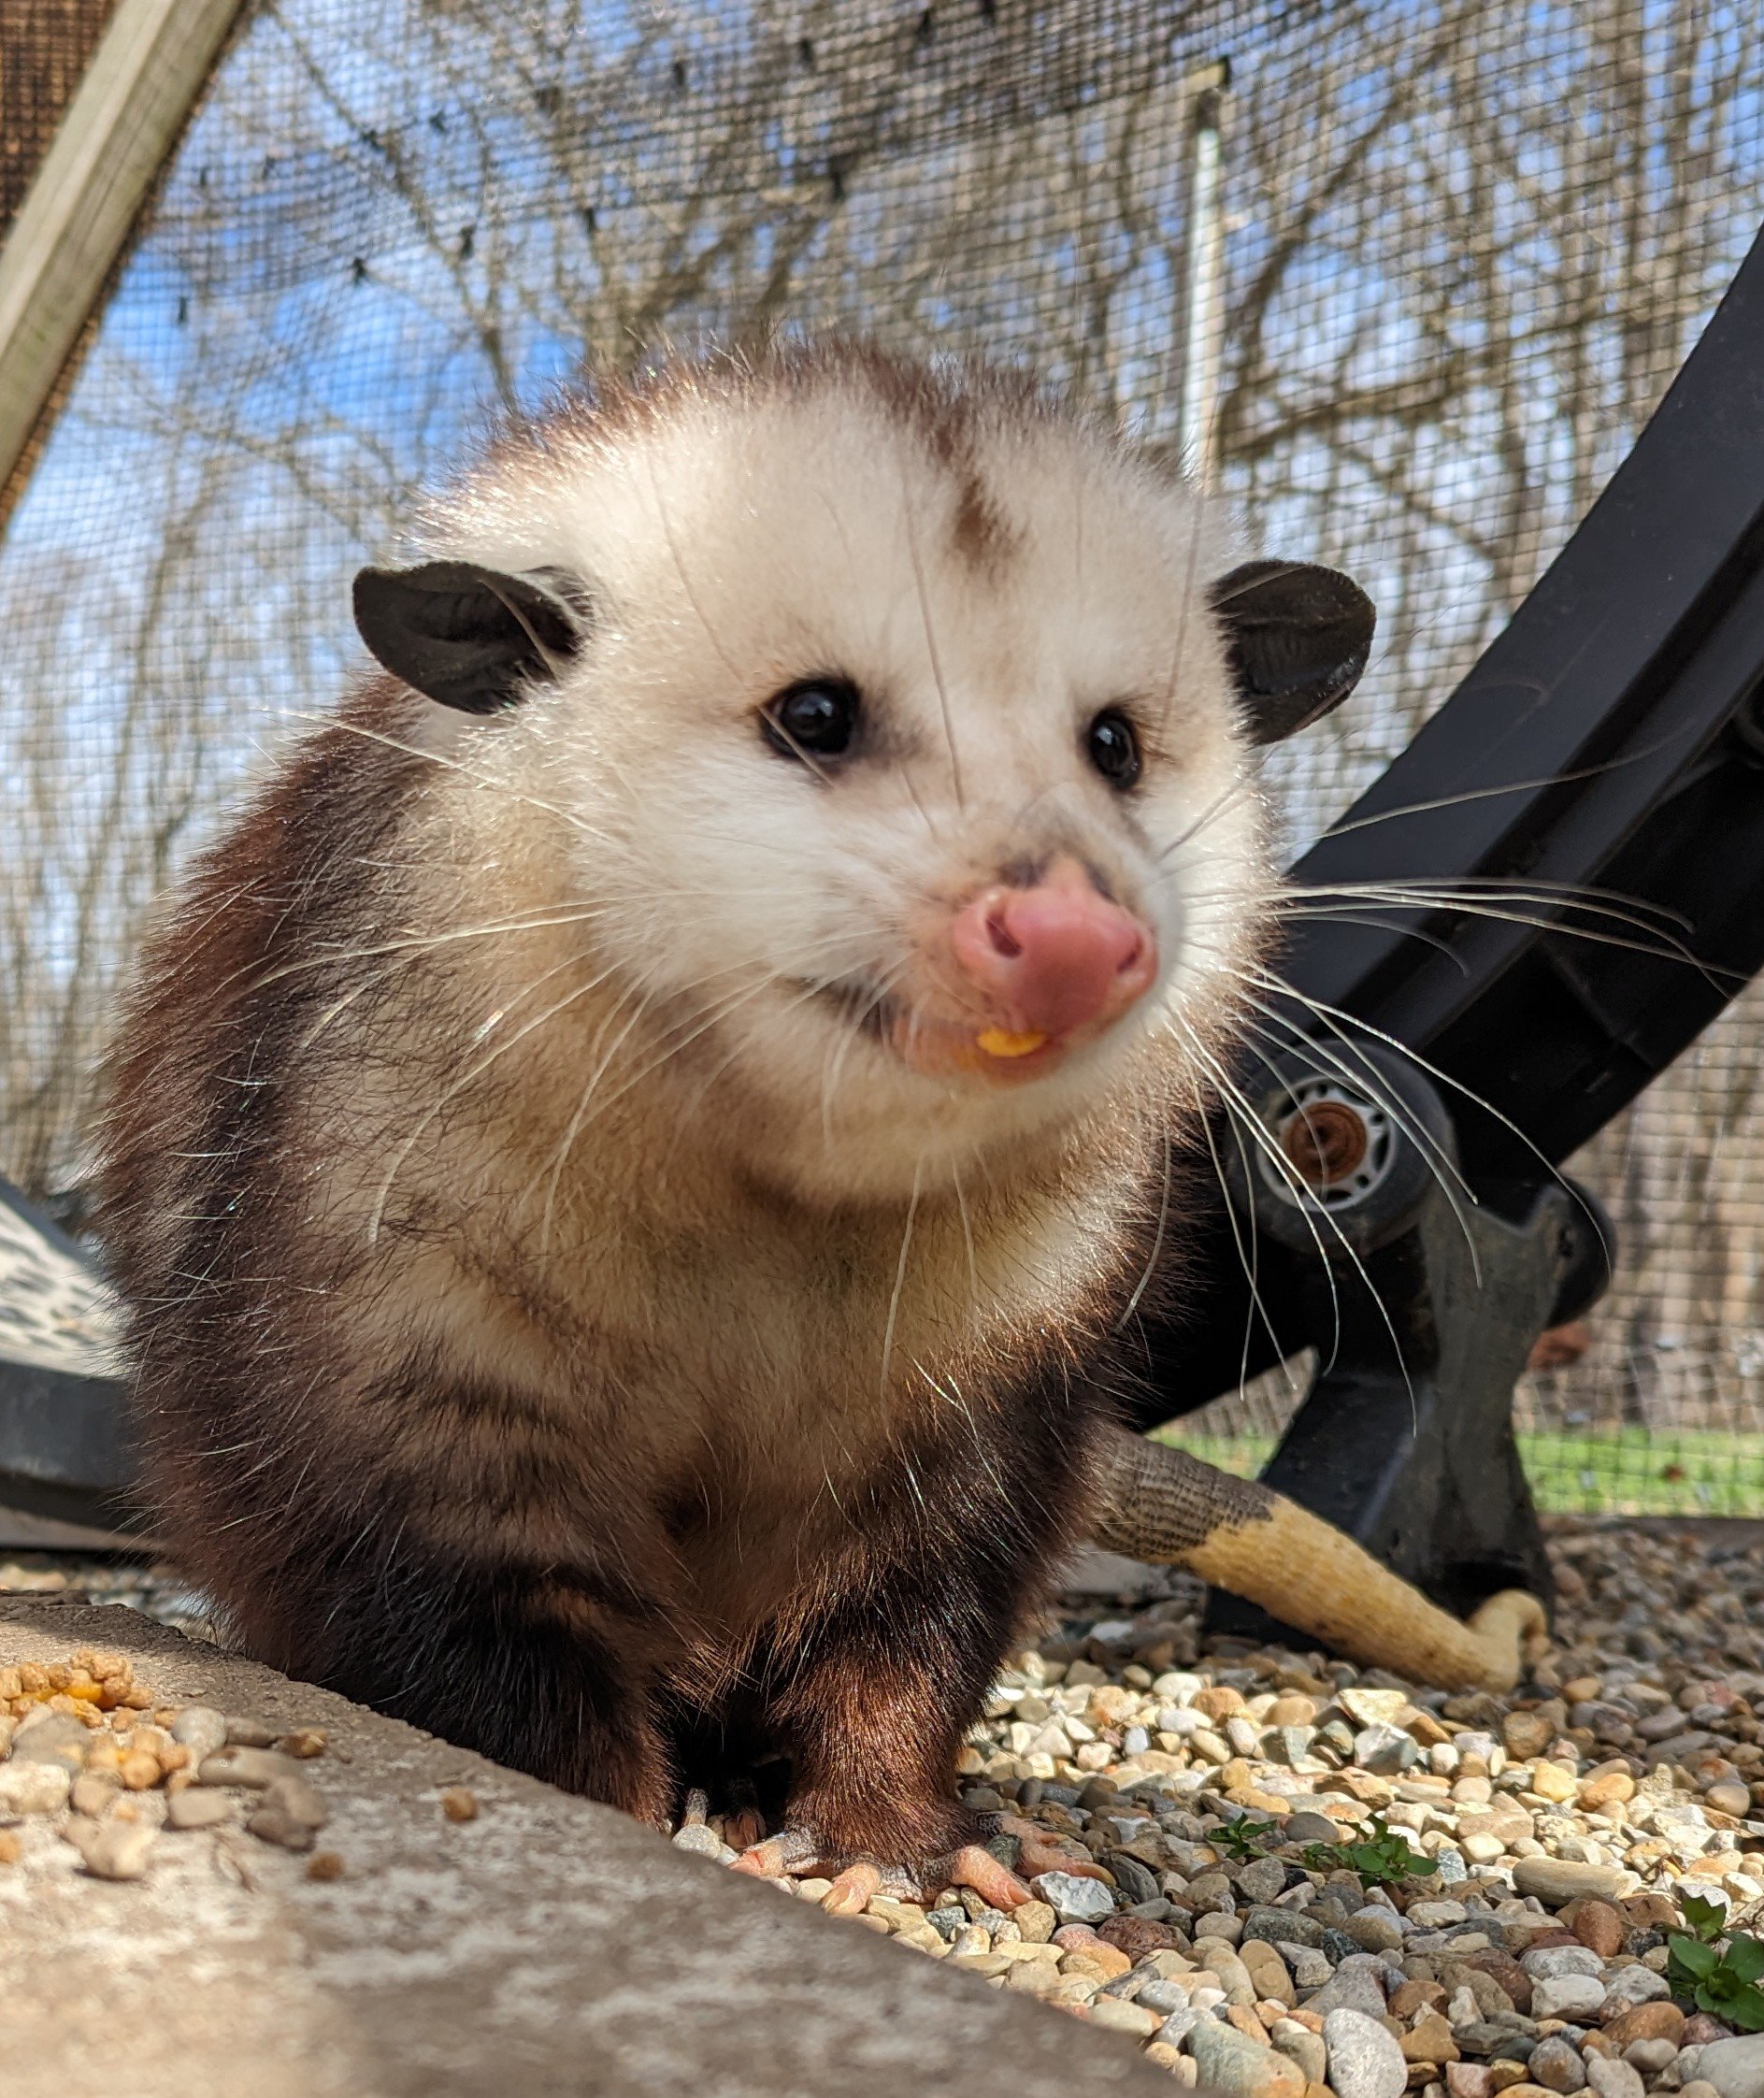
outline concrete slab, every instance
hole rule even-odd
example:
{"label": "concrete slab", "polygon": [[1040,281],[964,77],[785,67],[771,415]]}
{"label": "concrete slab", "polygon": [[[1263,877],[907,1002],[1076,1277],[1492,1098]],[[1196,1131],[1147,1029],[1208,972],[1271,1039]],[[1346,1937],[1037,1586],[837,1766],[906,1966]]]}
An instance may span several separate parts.
{"label": "concrete slab", "polygon": [[[0,1663],[59,1660],[84,1645],[123,1651],[159,1702],[205,1703],[280,1727],[323,1726],[332,1746],[310,1768],[332,1807],[321,1843],[344,1860],[345,1876],[325,1884],[306,1877],[307,1861],[237,1831],[165,1832],[141,1882],[91,1879],[51,1821],[26,1819],[22,1862],[0,1868],[0,2080],[8,2098],[63,2098],[70,2089],[125,2089],[132,2098],[829,2098],[853,2091],[1049,2098],[1168,2091],[1169,2082],[1125,2040],[957,1972],[672,1847],[624,1819],[322,1691],[185,1638],[125,1609],[0,1597]],[[482,1803],[479,1818],[456,1825],[439,1810],[440,1790],[463,1784]]]}

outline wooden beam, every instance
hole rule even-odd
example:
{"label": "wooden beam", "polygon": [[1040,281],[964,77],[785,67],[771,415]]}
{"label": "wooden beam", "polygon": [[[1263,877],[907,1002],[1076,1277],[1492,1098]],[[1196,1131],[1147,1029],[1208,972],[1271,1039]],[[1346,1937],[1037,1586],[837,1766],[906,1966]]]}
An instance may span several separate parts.
{"label": "wooden beam", "polygon": [[114,0],[0,0],[0,244],[49,148],[66,108],[72,101],[114,9]]}
{"label": "wooden beam", "polygon": [[121,0],[14,220],[0,254],[0,490],[17,484],[19,468],[166,158],[174,147],[243,0]]}

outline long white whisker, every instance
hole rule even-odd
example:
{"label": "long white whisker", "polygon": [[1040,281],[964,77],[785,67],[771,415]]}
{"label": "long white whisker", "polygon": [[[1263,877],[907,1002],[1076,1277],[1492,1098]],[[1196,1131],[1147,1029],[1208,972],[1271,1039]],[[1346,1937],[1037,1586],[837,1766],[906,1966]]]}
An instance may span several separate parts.
{"label": "long white whisker", "polygon": [[[1342,1329],[1340,1301],[1333,1268],[1311,1207],[1303,1200],[1306,1191],[1290,1161],[1278,1149],[1253,1107],[1189,1028],[1182,1027],[1198,1067],[1206,1075],[1226,1108],[1243,1167],[1246,1188],[1249,1185],[1250,1162],[1241,1146],[1246,1132],[1258,1148],[1268,1152],[1275,1168],[1296,1191],[1298,1209],[1313,1239],[1330,1293],[1335,1337],[1332,1348],[1338,1347]],[[1271,1337],[1276,1332],[1259,1296],[1255,1299]],[[1221,1178],[1228,1213],[1233,1210],[1227,1183]],[[1233,1219],[1234,1238],[1238,1229]]]}
{"label": "long white whisker", "polygon": [[[1302,993],[1276,972],[1264,969],[1254,971],[1262,987],[1277,997],[1287,997],[1319,1016],[1341,1022],[1348,1030],[1356,1030],[1393,1049],[1438,1082],[1490,1115],[1537,1159],[1549,1176],[1579,1205],[1572,1186],[1560,1170],[1513,1120],[1475,1091],[1437,1066],[1411,1045],[1360,1017]],[[1612,1252],[1600,1230],[1600,1243],[1609,1257]]]}
{"label": "long white whisker", "polygon": [[[1359,1255],[1329,1211],[1307,1202],[1309,1189],[1265,1127],[1245,1096],[1190,1033],[1191,1046],[1203,1060],[1215,1085],[1226,1093],[1246,1117],[1246,1126],[1265,1154],[1292,1189],[1314,1234],[1317,1215],[1331,1229],[1377,1309],[1388,1334],[1412,1402],[1412,1414],[1419,1423],[1413,1385],[1395,1325]],[[1332,1270],[1326,1255],[1325,1267],[1329,1279],[1339,1329],[1340,1314]]]}
{"label": "long white whisker", "polygon": [[[1360,1068],[1353,1068],[1315,1036],[1307,1038],[1307,1048],[1345,1082],[1361,1089],[1391,1118],[1421,1156],[1453,1212],[1470,1253],[1473,1275],[1479,1288],[1482,1281],[1479,1254],[1467,1216],[1459,1205],[1458,1193],[1473,1207],[1480,1207],[1477,1197],[1463,1177],[1450,1153],[1397,1098],[1351,1038],[1332,1027],[1330,1032],[1360,1058]],[[1278,1052],[1291,1047],[1274,1029],[1248,1021],[1248,1031]],[[1252,997],[1251,1002],[1270,1018],[1279,1019],[1273,1008]]]}
{"label": "long white whisker", "polygon": [[1338,838],[1405,817],[1430,813],[1507,795],[1541,791],[1556,785],[1582,783],[1653,758],[1696,731],[1688,727],[1671,732],[1645,748],[1585,768],[1483,788],[1467,789],[1456,794],[1406,805],[1348,821],[1339,821],[1323,834],[1324,841]]}
{"label": "long white whisker", "polygon": [[573,812],[513,788],[509,783],[437,752],[428,750],[340,715],[295,711],[289,718],[347,733],[453,772],[489,791],[503,794],[510,799],[550,814],[586,835],[597,838],[603,836]]}
{"label": "long white whisker", "polygon": [[925,645],[939,700],[951,765],[952,783],[958,810],[967,813],[961,768],[954,737],[948,690],[933,626],[924,565],[919,547],[910,490],[906,489],[907,472],[904,458],[901,462],[901,482],[909,499],[903,504],[902,516],[915,582]]}
{"label": "long white whisker", "polygon": [[1172,1163],[1172,1145],[1167,1133],[1162,1142],[1163,1169],[1159,1207],[1152,1243],[1143,1269],[1124,1308],[1114,1323],[1115,1331],[1123,1330],[1136,1313],[1157,1264],[1166,1233],[1171,1191]]}
{"label": "long white whisker", "polygon": [[879,1390],[885,1398],[898,1313],[905,1284],[909,1253],[920,1195],[923,1159],[915,1161],[911,1197],[904,1227],[896,1276],[890,1300],[883,1338],[879,1383]]}
{"label": "long white whisker", "polygon": [[[1249,1353],[1257,1316],[1283,1360],[1286,1352],[1259,1288],[1259,1236],[1253,1204],[1243,1224],[1240,1223],[1235,1203],[1231,1200],[1229,1184],[1218,1154],[1210,1116],[1202,1110],[1199,1119],[1221,1194],[1241,1268],[1249,1286],[1251,1301],[1240,1356],[1239,1390],[1247,1387]],[[1250,1164],[1236,1120],[1226,1101],[1226,1121],[1238,1151],[1240,1162],[1247,1185]],[[1244,1223],[1248,1229],[1249,1254],[1244,1256]]]}
{"label": "long white whisker", "polygon": [[607,971],[572,990],[543,1013],[528,1022],[472,1067],[428,1109],[406,1141],[397,1148],[370,1212],[366,1239],[369,1246],[377,1245],[380,1229],[391,1190],[399,1171],[429,1127],[454,1099],[501,1057],[534,1031],[566,1011],[575,1001],[593,991],[610,971]]}

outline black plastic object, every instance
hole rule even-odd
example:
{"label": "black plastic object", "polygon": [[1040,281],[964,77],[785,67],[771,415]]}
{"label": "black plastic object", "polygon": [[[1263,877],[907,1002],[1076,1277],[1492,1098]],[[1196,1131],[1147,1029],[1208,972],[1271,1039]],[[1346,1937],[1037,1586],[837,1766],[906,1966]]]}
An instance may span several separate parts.
{"label": "black plastic object", "polygon": [[[1759,240],[1631,455],[1512,622],[1407,750],[1291,872],[1299,890],[1484,889],[1498,916],[1378,902],[1379,927],[1300,917],[1280,965],[1295,994],[1283,1014],[1297,1044],[1340,1027],[1364,1042],[1389,1037],[1441,1074],[1466,1178],[1484,1199],[1518,1214],[1546,1167],[1568,1157],[1676,1056],[1764,964],[1764,239]],[[1292,1350],[1254,1321],[1223,1200],[1212,1216],[1184,1316],[1155,1334],[1161,1386],[1146,1415],[1200,1405],[1238,1380],[1247,1329],[1252,1371]]]}
{"label": "black plastic object", "polygon": [[[124,1529],[133,1519],[124,1492],[136,1471],[118,1384],[114,1378],[33,1361],[31,1313],[57,1294],[57,1277],[73,1277],[89,1286],[98,1279],[92,1257],[50,1218],[5,1182],[0,1182],[0,1206],[7,1213],[0,1235],[0,1303],[10,1315],[0,1317],[0,1506],[49,1519],[105,1530]],[[76,1344],[66,1351],[76,1359],[82,1351]]]}
{"label": "black plastic object", "polygon": [[[1578,934],[1438,909],[1384,927],[1314,919],[1302,922],[1284,970],[1305,997],[1375,1024],[1488,1104],[1489,1113],[1453,1101],[1465,1168],[1477,1182],[1535,1178],[1534,1146],[1556,1163],[1580,1147],[1668,1065],[1764,963],[1764,236],[1628,458],[1513,621],[1409,747],[1293,871],[1299,887],[1487,884],[1547,899],[1556,885],[1650,907],[1667,922],[1652,930],[1590,911],[1542,905]],[[1673,922],[1692,967],[1670,947]]]}
{"label": "black plastic object", "polygon": [[136,1468],[122,1419],[122,1387],[112,1379],[79,1376],[0,1358],[0,1507],[85,1528],[118,1532],[134,1530],[137,1517],[127,1494]]}
{"label": "black plastic object", "polygon": [[[1480,1500],[1476,1466],[1505,1467],[1505,1436],[1489,1441],[1488,1361],[1500,1352],[1515,1376],[1536,1330],[1583,1312],[1609,1278],[1609,1221],[1593,1201],[1570,1199],[1548,1224],[1550,1173],[1673,1059],[1764,964],[1764,237],[1760,238],[1631,454],[1515,617],[1407,750],[1292,871],[1327,907],[1377,893],[1376,925],[1299,915],[1280,965],[1293,993],[1281,1016],[1297,1050],[1355,1063],[1369,1045],[1390,1042],[1441,1079],[1476,1237],[1498,1227],[1532,1234],[1539,1272],[1524,1284],[1505,1259],[1486,1261],[1475,1316],[1442,1238],[1430,1238],[1426,1296],[1483,1333],[1485,1348],[1429,1363],[1425,1318],[1359,1319],[1353,1288],[1320,1289],[1336,1261],[1266,1235],[1246,1263],[1245,1224],[1222,1200],[1191,1238],[1183,1315],[1146,1335],[1155,1377],[1140,1409],[1141,1426],[1190,1410],[1307,1344],[1330,1357],[1267,1475],[1378,1549],[1445,1602],[1500,1582],[1499,1551],[1472,1584],[1441,1510],[1440,1466],[1469,1466],[1451,1492]],[[1401,1372],[1434,1389],[1428,1404],[1481,1424],[1470,1436],[1394,1405],[1387,1378]],[[1495,916],[1454,906],[1464,892],[1485,896]]]}
{"label": "black plastic object", "polygon": [[[1303,1329],[1323,1349],[1306,1403],[1264,1475],[1461,1615],[1496,1588],[1519,1584],[1547,1598],[1551,1583],[1540,1527],[1513,1434],[1512,1392],[1537,1335],[1552,1315],[1582,1247],[1570,1220],[1581,1212],[1565,1186],[1543,1185],[1516,1221],[1470,1199],[1460,1176],[1451,1119],[1435,1086],[1396,1052],[1319,1046],[1278,1058],[1250,1100],[1264,1138],[1237,1154],[1226,1176],[1241,1224],[1287,1257],[1278,1272]],[[1284,1631],[1253,1606],[1219,1594],[1209,1612],[1212,1630],[1267,1637]]]}

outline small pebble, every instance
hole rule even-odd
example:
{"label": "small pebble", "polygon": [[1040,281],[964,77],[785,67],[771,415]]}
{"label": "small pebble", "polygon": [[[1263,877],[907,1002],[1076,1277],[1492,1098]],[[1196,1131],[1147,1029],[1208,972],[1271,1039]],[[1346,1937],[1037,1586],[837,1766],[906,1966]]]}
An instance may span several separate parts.
{"label": "small pebble", "polygon": [[1623,2057],[1613,2058],[1589,2053],[1585,2062],[1586,2079],[1598,2098],[1644,2098],[1645,2089],[1643,2077],[1637,2066]]}
{"label": "small pebble", "polygon": [[1596,1976],[1602,1972],[1604,1963],[1597,1953],[1584,1946],[1576,1944],[1570,1946],[1550,1947],[1528,1950],[1521,1956],[1519,1965],[1536,1982],[1567,1976]]}
{"label": "small pebble", "polygon": [[[328,1817],[326,1805],[318,1789],[302,1777],[280,1777],[272,1781],[264,1792],[264,1803],[267,1809],[282,1814],[310,1830],[316,1830],[323,1825]],[[473,1815],[477,1807],[473,1801]]]}
{"label": "small pebble", "polygon": [[1409,2071],[1401,2048],[1387,2029],[1374,2018],[1352,2007],[1331,2010],[1324,2021],[1324,2036],[1328,2055],[1330,2088],[1341,2098],[1399,2098],[1406,2087]]}
{"label": "small pebble", "polygon": [[1098,1996],[1092,2004],[1089,2021],[1109,2030],[1121,2032],[1146,2038],[1156,2033],[1162,2022],[1158,2015],[1133,2003]]}
{"label": "small pebble", "polygon": [[1341,1961],[1329,1982],[1303,2006],[1325,2019],[1339,2009],[1351,2009],[1376,2019],[1385,2014],[1385,1997],[1382,1978],[1384,1971],[1381,1958],[1358,1953]]}
{"label": "small pebble", "polygon": [[1531,2013],[1536,2019],[1594,2018],[1603,2005],[1606,1986],[1598,1976],[1570,1973],[1537,1981],[1534,1986]]}
{"label": "small pebble", "polygon": [[187,1831],[211,1827],[236,1819],[237,1812],[235,1803],[220,1790],[194,1788],[180,1791],[168,1799],[166,1808],[166,1825],[175,1830]]}
{"label": "small pebble", "polygon": [[[466,1786],[450,1787],[440,1794],[439,1804],[446,1818],[454,1823],[466,1823],[477,1818],[480,1811],[480,1803],[475,1793]],[[695,1847],[681,1841],[688,1831],[682,1829],[673,1840],[682,1847]],[[713,1855],[720,1854],[726,1846],[713,1836],[717,1847]]]}
{"label": "small pebble", "polygon": [[1671,1990],[1665,1976],[1643,1964],[1624,1967],[1609,1977],[1601,2013],[1602,2022],[1611,2023],[1640,2005],[1669,1997]]}
{"label": "small pebble", "polygon": [[1458,2058],[1459,2051],[1447,2019],[1437,2010],[1430,2010],[1424,2013],[1398,2042],[1405,2060],[1411,2062],[1428,2062],[1437,2067]]}
{"label": "small pebble", "polygon": [[222,1714],[210,1707],[192,1704],[181,1709],[174,1719],[170,1730],[173,1740],[189,1748],[198,1765],[209,1756],[217,1753],[226,1746],[228,1737],[227,1721]]}
{"label": "small pebble", "polygon": [[1683,2041],[1684,2048],[1697,2048],[1734,2036],[1732,2027],[1704,2011],[1697,2010],[1686,2019]]}
{"label": "small pebble", "polygon": [[1607,1898],[1618,1893],[1623,1875],[1618,1867],[1543,1857],[1523,1857],[1513,1868],[1513,1883],[1521,1895],[1534,1895],[1547,1903],[1559,1906],[1581,1896]]}
{"label": "small pebble", "polygon": [[62,1832],[79,1852],[90,1875],[117,1882],[141,1878],[158,1833],[150,1824],[112,1818],[98,1822],[78,1817],[70,1820]]}
{"label": "small pebble", "polygon": [[1529,2079],[1550,2091],[1559,2093],[1575,2093],[1585,2089],[1588,2081],[1587,2070],[1578,2050],[1562,2037],[1553,2036],[1542,2040],[1529,2055],[1527,2066]]}
{"label": "small pebble", "polygon": [[1605,1901],[1587,1899],[1573,1904],[1563,1917],[1576,1937],[1602,1959],[1608,1960],[1622,1951],[1628,1936],[1628,1926],[1622,1913]]}
{"label": "small pebble", "polygon": [[1636,2043],[1659,2041],[1670,2045],[1674,2055],[1681,2044],[1685,2023],[1685,2013],[1671,2002],[1650,2002],[1639,2005],[1608,2023],[1604,2029],[1607,2037],[1622,2050]]}
{"label": "small pebble", "polygon": [[74,1812],[94,1818],[102,1817],[117,1800],[118,1787],[111,1779],[94,1773],[82,1773],[72,1780],[67,1801]]}
{"label": "small pebble", "polygon": [[90,1730],[79,1720],[60,1712],[44,1710],[27,1724],[21,1727],[13,1741],[10,1760],[15,1765],[59,1763],[72,1775],[82,1769],[92,1737]]}
{"label": "small pebble", "polygon": [[256,1789],[266,1789],[276,1778],[299,1776],[299,1768],[294,1760],[265,1748],[244,1745],[228,1746],[203,1759],[198,1767],[197,1783],[207,1786],[237,1786]]}
{"label": "small pebble", "polygon": [[1698,2078],[1712,2085],[1721,2098],[1764,2098],[1764,2033],[1713,2041],[1702,2048],[1697,2065]]}
{"label": "small pebble", "polygon": [[1270,2040],[1274,2048],[1295,2062],[1304,2074],[1309,2083],[1323,2084],[1327,2071],[1327,2048],[1323,2037],[1309,2027],[1291,2019],[1281,2019],[1270,2027]]}
{"label": "small pebble", "polygon": [[1063,1922],[1094,1922],[1112,1915],[1115,1906],[1111,1889],[1098,1880],[1056,1871],[1040,1875],[1032,1883],[1035,1893],[1058,1915]]}
{"label": "small pebble", "polygon": [[252,1812],[246,1823],[247,1832],[263,1841],[292,1850],[302,1851],[311,1848],[314,1830],[306,1820],[283,1807],[264,1804]]}
{"label": "small pebble", "polygon": [[[1286,2056],[1251,2039],[1232,2026],[1209,2018],[1199,2019],[1185,2038],[1197,2066],[1199,2085],[1241,2098],[1305,2098],[1306,2079],[1303,2070]],[[1358,2094],[1341,2093],[1339,2098],[1358,2098]]]}
{"label": "small pebble", "polygon": [[15,1753],[13,1760],[0,1765],[0,1816],[40,1816],[55,1814],[67,1803],[72,1783],[69,1768],[60,1761],[20,1760]]}

